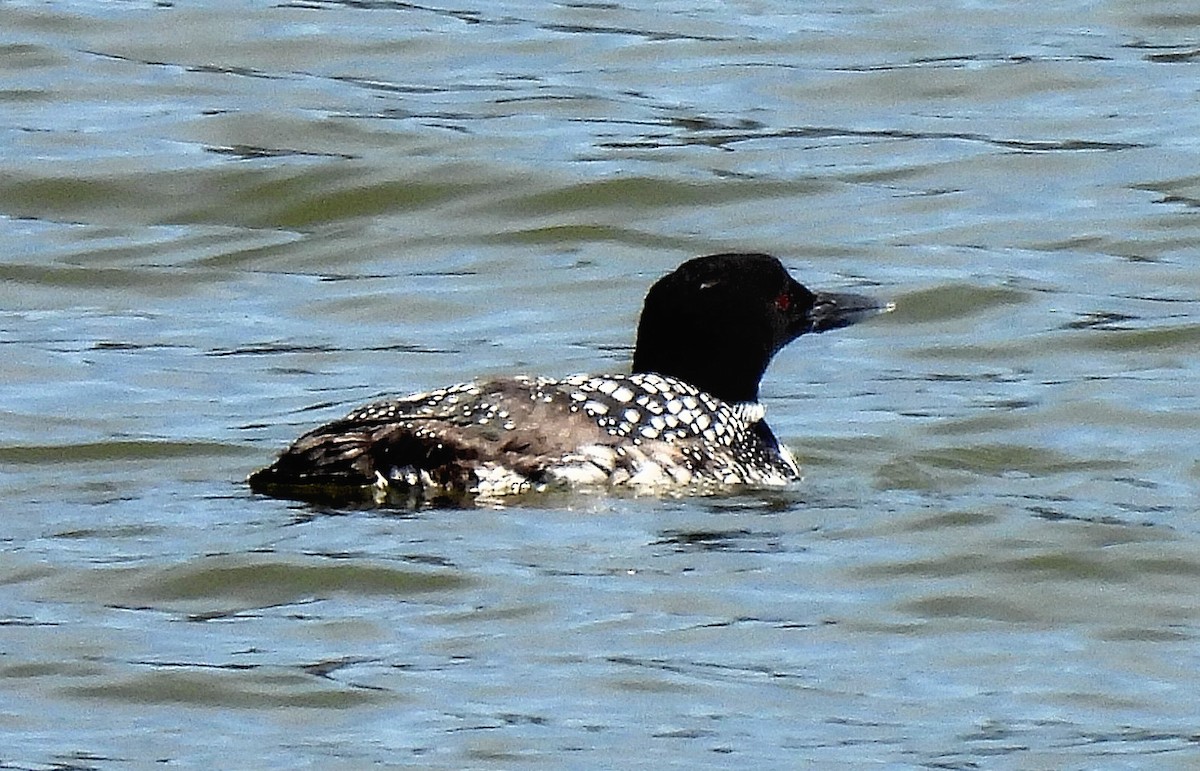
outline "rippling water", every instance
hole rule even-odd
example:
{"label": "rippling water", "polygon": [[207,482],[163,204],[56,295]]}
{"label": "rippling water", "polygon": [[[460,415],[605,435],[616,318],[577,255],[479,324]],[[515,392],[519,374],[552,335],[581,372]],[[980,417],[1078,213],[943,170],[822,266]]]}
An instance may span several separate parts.
{"label": "rippling water", "polygon": [[[260,767],[402,765],[449,768],[637,766],[1024,768],[1166,767],[1200,760],[1200,443],[1200,270],[1194,257],[1200,240],[1200,16],[1191,2],[909,3],[664,2],[647,11],[614,3],[440,5],[302,0],[282,3],[12,2],[0,6],[0,354],[0,496],[0,766],[7,768]],[[806,464],[807,479],[792,490],[705,499],[563,498],[474,511],[332,511],[252,496],[241,481],[300,431],[368,399],[489,373],[615,371],[626,366],[640,298],[651,281],[687,257],[728,248],[776,252],[806,284],[891,297],[898,311],[869,324],[798,342],[776,360],[764,388],[773,424]]]}

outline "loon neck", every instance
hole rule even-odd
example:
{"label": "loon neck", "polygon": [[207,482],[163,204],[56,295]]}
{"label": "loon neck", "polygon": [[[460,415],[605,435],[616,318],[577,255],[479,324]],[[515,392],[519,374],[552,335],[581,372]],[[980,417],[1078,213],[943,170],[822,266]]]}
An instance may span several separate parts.
{"label": "loon neck", "polygon": [[762,422],[765,417],[766,410],[764,405],[756,400],[752,402],[740,402],[732,405],[735,412],[740,418],[748,424],[756,424]]}
{"label": "loon neck", "polygon": [[749,346],[723,346],[720,341],[712,341],[712,347],[704,351],[690,350],[685,346],[646,346],[641,339],[634,355],[632,373],[652,373],[681,380],[727,403],[753,403],[758,401],[759,384],[769,362],[769,353],[755,351]]}
{"label": "loon neck", "polygon": [[758,382],[736,382],[734,378],[705,376],[698,373],[682,372],[656,368],[641,368],[633,367],[632,374],[654,374],[665,377],[670,377],[683,381],[708,394],[729,404],[744,405],[756,405],[758,401]]}

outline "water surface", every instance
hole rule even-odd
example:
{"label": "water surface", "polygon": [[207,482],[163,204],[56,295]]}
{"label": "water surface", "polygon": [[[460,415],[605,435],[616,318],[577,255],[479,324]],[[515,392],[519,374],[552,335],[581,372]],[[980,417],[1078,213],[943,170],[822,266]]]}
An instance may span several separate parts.
{"label": "water surface", "polygon": [[[7,3],[0,7],[0,339],[4,376],[0,385],[0,766],[89,768],[415,765],[434,768],[654,766],[976,768],[1163,768],[1200,759],[1200,554],[1198,410],[1200,187],[1200,17],[1188,2],[926,3],[659,3],[650,11],[613,3],[431,5],[385,2]],[[469,511],[332,510],[252,496],[241,480],[301,431],[369,399],[494,374],[618,371],[627,366],[640,299],[651,282],[689,256],[732,248],[777,253],[806,284],[890,297],[898,310],[869,324],[801,340],[775,361],[763,389],[773,425],[805,463],[807,479],[790,490],[699,499],[565,497]]]}

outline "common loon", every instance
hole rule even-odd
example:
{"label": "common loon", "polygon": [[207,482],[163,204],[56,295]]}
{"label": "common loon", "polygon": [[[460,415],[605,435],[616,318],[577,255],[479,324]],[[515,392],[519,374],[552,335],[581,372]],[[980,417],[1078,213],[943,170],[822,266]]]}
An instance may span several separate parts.
{"label": "common loon", "polygon": [[651,286],[640,317],[631,374],[493,378],[369,404],[299,437],[272,465],[249,476],[251,489],[274,496],[300,499],[348,497],[414,501],[475,499],[578,486],[627,488],[640,492],[711,491],[737,485],[778,486],[799,478],[801,471],[791,452],[775,438],[758,400],[760,381],[773,355],[800,335],[843,327],[883,310],[872,298],[849,294],[814,293],[793,279],[775,256],[753,253],[724,253],[690,259]]}

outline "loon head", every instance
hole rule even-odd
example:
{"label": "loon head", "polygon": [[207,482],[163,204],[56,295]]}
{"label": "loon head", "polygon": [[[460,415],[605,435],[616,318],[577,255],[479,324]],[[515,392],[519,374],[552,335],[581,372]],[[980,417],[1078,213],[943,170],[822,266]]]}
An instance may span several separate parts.
{"label": "loon head", "polygon": [[767,254],[725,253],[691,259],[655,283],[647,294],[638,327],[632,372],[649,372],[679,378],[727,402],[757,401],[760,381],[773,355],[804,333],[825,331],[847,326],[883,310],[883,306],[871,298],[859,295],[813,292],[793,279],[778,259]]}

